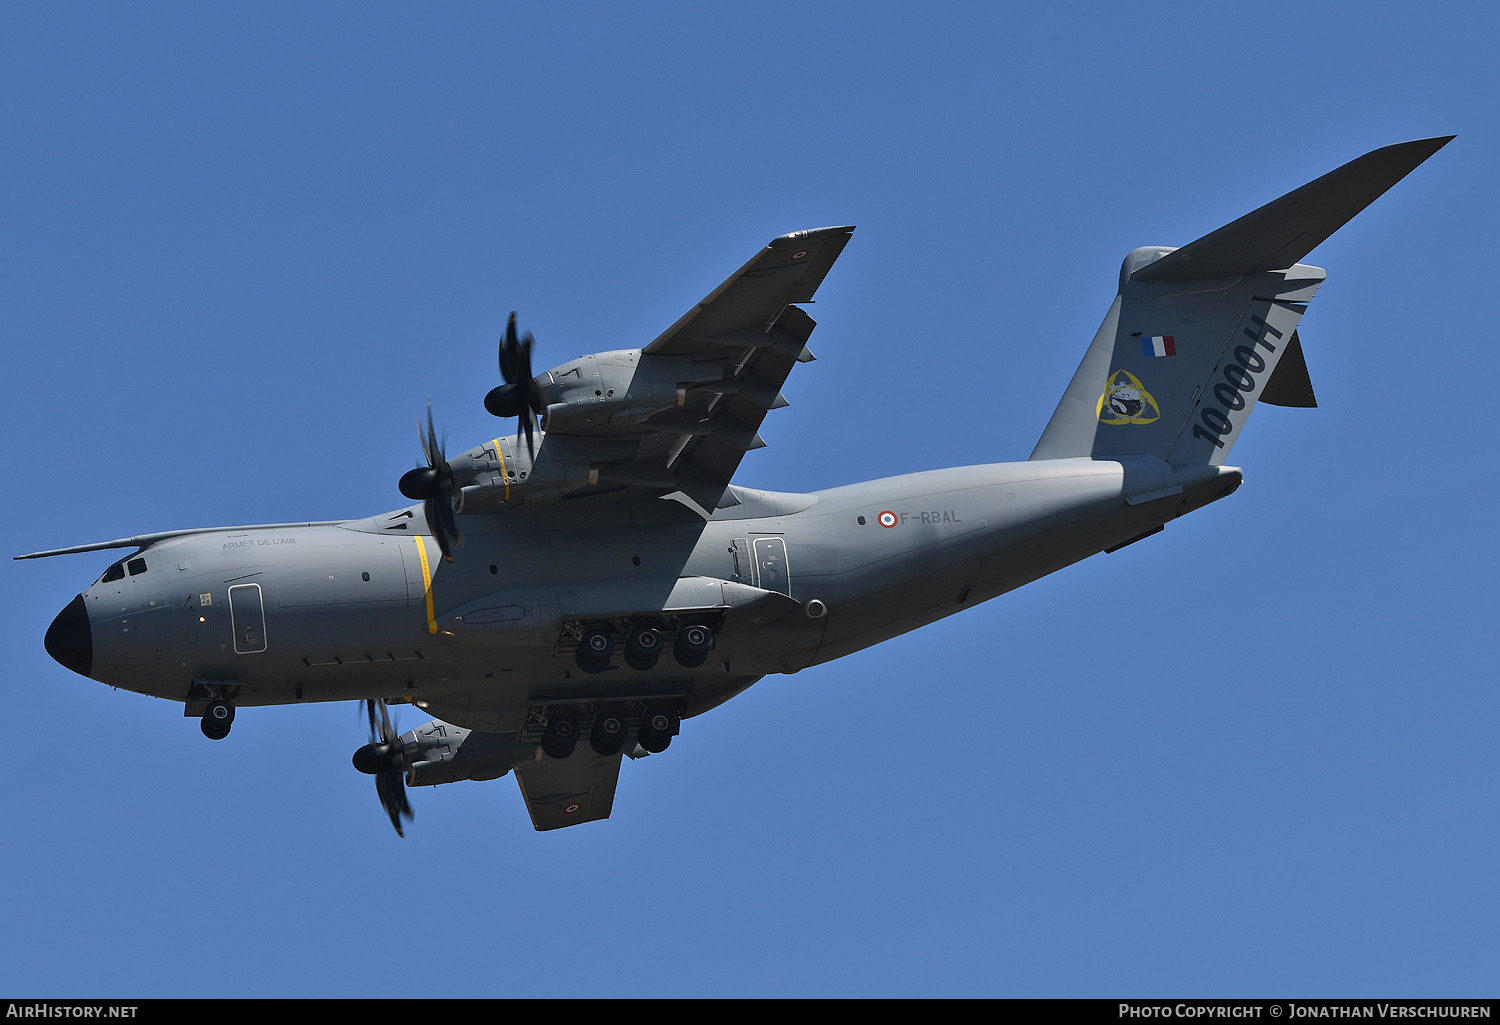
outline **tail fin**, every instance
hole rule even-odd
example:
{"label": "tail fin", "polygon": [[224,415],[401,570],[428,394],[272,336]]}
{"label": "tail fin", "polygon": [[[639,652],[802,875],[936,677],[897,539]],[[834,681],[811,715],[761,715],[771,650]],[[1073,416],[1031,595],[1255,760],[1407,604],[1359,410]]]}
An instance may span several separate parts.
{"label": "tail fin", "polygon": [[1310,406],[1312,392],[1294,329],[1326,274],[1297,261],[1445,144],[1452,136],[1393,145],[1371,152],[1181,248],[1147,247],[1132,251],[1122,266],[1118,296],[1030,458],[1153,456],[1175,463],[1223,464],[1257,399]]}

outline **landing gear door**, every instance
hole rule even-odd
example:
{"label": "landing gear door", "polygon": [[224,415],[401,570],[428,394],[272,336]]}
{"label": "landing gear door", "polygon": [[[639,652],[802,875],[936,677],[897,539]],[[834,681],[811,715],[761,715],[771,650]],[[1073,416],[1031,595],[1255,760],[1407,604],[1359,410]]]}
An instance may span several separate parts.
{"label": "landing gear door", "polygon": [[262,591],[258,583],[231,586],[228,592],[233,634],[234,648],[237,653],[253,653],[266,651],[267,646]]}
{"label": "landing gear door", "polygon": [[753,562],[757,577],[756,585],[765,590],[775,591],[790,596],[790,583],[785,538],[779,537],[757,537],[752,540]]}

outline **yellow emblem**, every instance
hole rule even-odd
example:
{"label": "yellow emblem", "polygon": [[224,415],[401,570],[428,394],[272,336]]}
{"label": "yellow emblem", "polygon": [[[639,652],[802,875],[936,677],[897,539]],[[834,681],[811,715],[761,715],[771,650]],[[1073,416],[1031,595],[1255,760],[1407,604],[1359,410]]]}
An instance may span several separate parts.
{"label": "yellow emblem", "polygon": [[1137,377],[1122,369],[1115,372],[1098,401],[1097,416],[1099,421],[1113,425],[1154,423],[1160,416],[1159,406]]}

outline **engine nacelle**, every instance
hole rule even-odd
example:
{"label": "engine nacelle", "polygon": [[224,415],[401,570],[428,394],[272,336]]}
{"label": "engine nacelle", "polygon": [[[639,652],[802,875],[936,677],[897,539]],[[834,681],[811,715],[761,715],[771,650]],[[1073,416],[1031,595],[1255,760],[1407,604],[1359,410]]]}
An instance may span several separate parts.
{"label": "engine nacelle", "polygon": [[642,432],[690,433],[677,423],[652,424],[653,418],[683,405],[689,392],[699,388],[724,386],[723,371],[719,364],[698,364],[686,358],[646,355],[639,348],[586,355],[548,371],[538,378],[545,410],[542,420],[543,431],[562,434],[583,434],[606,427],[617,437],[620,428],[639,427]]}
{"label": "engine nacelle", "polygon": [[538,744],[521,742],[517,735],[479,732],[435,720],[401,736],[407,763],[407,786],[426,786],[465,780],[489,780],[501,777],[518,766],[538,759]]}
{"label": "engine nacelle", "polygon": [[635,452],[636,442],[597,439],[569,446],[565,452],[556,448],[544,449],[539,438],[534,452],[508,434],[448,460],[458,491],[457,512],[491,512],[529,500],[554,499],[597,483],[596,466],[627,459]]}

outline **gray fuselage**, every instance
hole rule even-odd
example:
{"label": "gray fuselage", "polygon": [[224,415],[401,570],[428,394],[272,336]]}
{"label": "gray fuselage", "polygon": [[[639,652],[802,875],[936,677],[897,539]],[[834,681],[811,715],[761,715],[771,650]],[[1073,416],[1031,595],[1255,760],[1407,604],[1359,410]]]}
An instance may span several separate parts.
{"label": "gray fuselage", "polygon": [[[501,515],[459,518],[465,541],[450,565],[441,558],[418,507],[336,524],[241,528],[188,533],[158,541],[120,562],[80,596],[91,652],[80,672],[111,685],[192,705],[210,693],[226,693],[240,706],[380,697],[409,700],[460,726],[497,732],[520,730],[533,703],[676,695],[686,717],[708,710],[768,673],[791,672],[859,650],[984,601],[1095,553],[1118,547],[1234,490],[1241,478],[1237,469],[1199,466],[1178,469],[1158,460],[1059,459],[936,470],[801,495],[732,489],[739,503],[718,509],[707,521],[678,502],[607,495],[514,508]],[[601,673],[581,673],[571,647],[582,625],[682,616],[684,609],[717,617],[714,650],[704,665],[689,670],[666,657],[645,671],[614,664]]]}

